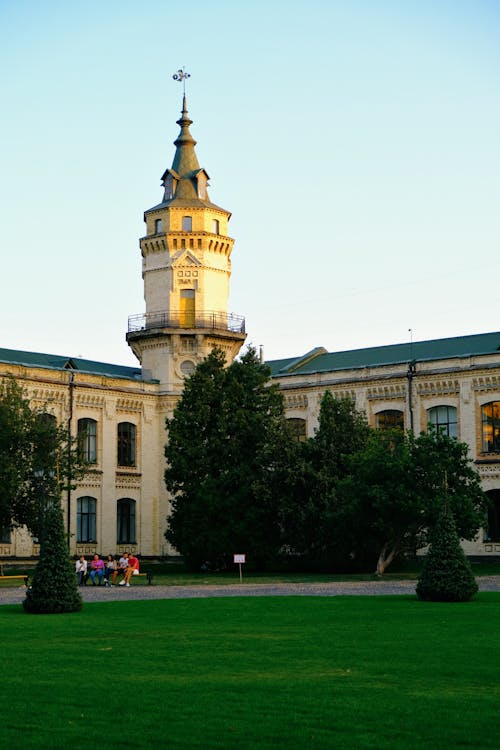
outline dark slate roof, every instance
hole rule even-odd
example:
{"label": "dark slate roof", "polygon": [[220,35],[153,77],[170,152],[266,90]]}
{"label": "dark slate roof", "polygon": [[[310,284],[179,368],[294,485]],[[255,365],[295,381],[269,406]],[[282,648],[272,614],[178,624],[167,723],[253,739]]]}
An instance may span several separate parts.
{"label": "dark slate roof", "polygon": [[0,348],[0,362],[5,363],[31,367],[37,367],[60,370],[66,369],[118,378],[138,379],[142,380],[142,372],[140,367],[132,367],[100,362],[74,357],[22,351]]}
{"label": "dark slate roof", "polygon": [[265,362],[271,369],[271,377],[280,377],[393,365],[407,363],[412,360],[419,362],[493,354],[500,352],[500,332],[494,332],[457,337],[392,345],[329,353],[320,348],[313,350],[302,357],[277,360]]}

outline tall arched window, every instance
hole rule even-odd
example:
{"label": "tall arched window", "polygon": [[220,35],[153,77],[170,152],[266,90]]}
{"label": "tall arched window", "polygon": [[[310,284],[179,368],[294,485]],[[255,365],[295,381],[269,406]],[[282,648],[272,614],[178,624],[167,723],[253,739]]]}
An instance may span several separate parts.
{"label": "tall arched window", "polygon": [[295,439],[299,442],[304,442],[307,438],[307,424],[305,419],[299,418],[288,418],[287,422],[291,429],[293,435]]}
{"label": "tall arched window", "polygon": [[486,453],[500,453],[500,401],[496,401],[485,404],[481,407],[482,421],[482,451]]}
{"label": "tall arched window", "polygon": [[180,294],[180,325],[184,328],[193,328],[195,325],[195,289],[181,289]]}
{"label": "tall arched window", "polygon": [[77,543],[85,543],[96,542],[96,498],[85,496],[77,499]]}
{"label": "tall arched window", "polygon": [[118,423],[118,431],[117,462],[119,466],[126,466],[130,467],[136,465],[136,427],[134,424],[127,422]]}
{"label": "tall arched window", "polygon": [[182,231],[186,231],[191,232],[192,230],[192,217],[190,216],[183,216],[182,219]]}
{"label": "tall arched window", "polygon": [[97,423],[94,419],[86,418],[78,419],[78,446],[82,457],[85,462],[92,464],[97,463]]}
{"label": "tall arched window", "polygon": [[376,427],[379,429],[404,429],[404,415],[402,411],[398,410],[384,410],[376,414]]}
{"label": "tall arched window", "polygon": [[500,542],[500,489],[487,491],[486,494],[490,502],[488,510],[488,526],[484,533],[484,541]]}
{"label": "tall arched window", "polygon": [[441,432],[450,437],[457,438],[457,407],[442,405],[430,408],[427,412],[427,423],[435,426],[438,431]]}
{"label": "tall arched window", "polygon": [[135,544],[136,540],[136,504],[134,500],[128,498],[124,498],[117,501],[117,544]]}
{"label": "tall arched window", "polygon": [[11,533],[9,528],[5,529],[0,526],[0,543],[10,544],[11,542]]}

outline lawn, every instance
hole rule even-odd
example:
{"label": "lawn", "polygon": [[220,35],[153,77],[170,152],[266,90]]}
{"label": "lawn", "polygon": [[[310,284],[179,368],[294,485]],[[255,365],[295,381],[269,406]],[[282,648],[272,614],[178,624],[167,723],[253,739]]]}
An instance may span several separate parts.
{"label": "lawn", "polygon": [[79,615],[27,616],[19,606],[0,606],[0,632],[2,659],[0,745],[11,750],[35,748],[122,750],[126,747],[174,750],[360,749],[463,748],[499,748],[497,709],[500,698],[498,673],[500,594],[483,593],[467,604],[436,604],[419,602],[413,597],[264,597],[89,603]]}

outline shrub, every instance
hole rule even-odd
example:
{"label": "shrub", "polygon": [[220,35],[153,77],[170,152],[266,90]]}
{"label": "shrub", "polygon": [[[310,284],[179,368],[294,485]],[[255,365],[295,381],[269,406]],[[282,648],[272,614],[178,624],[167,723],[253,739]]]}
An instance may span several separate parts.
{"label": "shrub", "polygon": [[431,538],[431,542],[416,589],[419,599],[430,601],[458,602],[470,600],[478,589],[470,564],[464,553],[457,533],[453,516],[445,501]]}
{"label": "shrub", "polygon": [[40,558],[33,577],[32,585],[28,590],[23,605],[26,612],[36,614],[50,614],[80,611],[82,607],[82,600],[77,587],[77,581],[74,568],[69,555],[63,521],[62,510],[57,503],[52,507],[46,510],[45,521],[45,531],[41,546]]}

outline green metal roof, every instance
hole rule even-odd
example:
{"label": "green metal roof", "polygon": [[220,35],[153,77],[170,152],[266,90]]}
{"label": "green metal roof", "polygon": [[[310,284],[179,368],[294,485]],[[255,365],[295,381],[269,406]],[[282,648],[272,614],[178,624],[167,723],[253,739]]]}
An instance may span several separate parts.
{"label": "green metal roof", "polygon": [[93,361],[81,358],[7,349],[0,348],[0,362],[9,364],[33,367],[38,367],[59,370],[72,370],[118,378],[124,378],[142,380],[142,372],[140,368]]}
{"label": "green metal roof", "polygon": [[303,357],[284,359],[266,362],[270,368],[272,377],[280,377],[384,366],[406,363],[412,360],[419,362],[493,354],[500,352],[500,331],[466,336],[392,345],[329,353],[320,353],[325,350],[318,349],[318,355],[311,358],[311,351]]}

